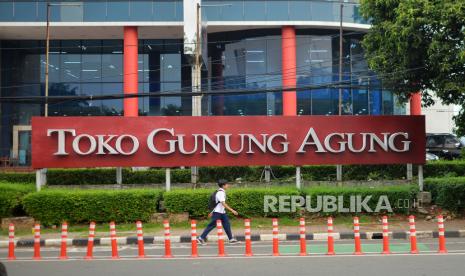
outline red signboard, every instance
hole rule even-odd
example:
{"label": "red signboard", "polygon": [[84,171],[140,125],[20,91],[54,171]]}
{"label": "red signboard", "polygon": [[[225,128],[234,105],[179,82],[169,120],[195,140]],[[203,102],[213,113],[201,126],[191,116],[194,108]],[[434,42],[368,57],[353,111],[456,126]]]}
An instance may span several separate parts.
{"label": "red signboard", "polygon": [[38,117],[32,118],[32,167],[37,168],[108,167],[132,167],[136,166],[151,167],[205,166],[289,165],[338,164],[387,164],[404,163],[423,164],[425,160],[425,122],[423,116],[255,116],[248,117],[219,116],[215,117]]}

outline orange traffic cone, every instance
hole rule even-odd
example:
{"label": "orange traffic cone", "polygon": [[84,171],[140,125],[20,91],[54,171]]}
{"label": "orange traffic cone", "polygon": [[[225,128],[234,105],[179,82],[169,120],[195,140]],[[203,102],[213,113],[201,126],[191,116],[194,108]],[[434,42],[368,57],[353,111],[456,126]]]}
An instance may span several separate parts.
{"label": "orange traffic cone", "polygon": [[9,224],[9,238],[8,255],[8,260],[14,260],[16,259],[15,254],[15,228],[13,224]]}
{"label": "orange traffic cone", "polygon": [[61,241],[60,259],[68,259],[67,252],[67,247],[68,231],[68,227],[67,222],[63,222],[62,226]]}
{"label": "orange traffic cone", "polygon": [[362,255],[361,243],[359,223],[359,219],[358,217],[354,217],[354,234],[355,250],[354,254],[357,255]]}
{"label": "orange traffic cone", "polygon": [[93,250],[95,234],[95,222],[91,222],[89,228],[89,232],[87,249],[87,253],[85,259],[89,260],[93,259]]}
{"label": "orange traffic cone", "polygon": [[388,224],[388,220],[387,216],[383,216],[382,218],[383,236],[383,249],[382,254],[389,254],[391,253],[389,247],[389,235]]}
{"label": "orange traffic cone", "polygon": [[222,257],[226,256],[225,252],[224,239],[223,230],[221,220],[217,220],[216,223],[217,227],[218,243],[218,256],[221,257]]}
{"label": "orange traffic cone", "polygon": [[335,255],[334,246],[333,227],[333,221],[332,217],[328,217],[327,222],[327,226],[328,228],[327,233],[328,231],[327,238],[327,246],[328,248],[327,255]]}
{"label": "orange traffic cone", "polygon": [[410,237],[411,248],[411,252],[412,254],[416,254],[418,253],[417,244],[416,234],[415,221],[415,217],[412,215],[410,215],[409,218]]}
{"label": "orange traffic cone", "polygon": [[167,258],[171,258],[173,257],[171,252],[171,248],[170,229],[169,221],[164,219],[164,234],[165,240],[164,238],[165,246],[165,253],[164,257]]}
{"label": "orange traffic cone", "polygon": [[444,220],[442,215],[439,215],[437,219],[438,221],[438,232],[439,248],[438,253],[447,253],[445,237],[445,233]]}
{"label": "orange traffic cone", "polygon": [[253,255],[252,251],[251,242],[251,228],[250,219],[245,219],[244,222],[245,230],[244,235],[245,233],[245,256],[249,257]]}
{"label": "orange traffic cone", "polygon": [[110,222],[110,235],[111,243],[112,255],[112,259],[119,259],[117,243],[116,230],[115,222],[111,221],[113,222]]}
{"label": "orange traffic cone", "polygon": [[33,259],[35,260],[39,260],[41,259],[40,248],[40,224],[35,224],[34,229],[34,254]]}
{"label": "orange traffic cone", "polygon": [[143,236],[142,223],[141,221],[137,221],[136,224],[136,229],[137,227],[136,233],[137,233],[138,251],[138,258],[145,258],[145,253]]}
{"label": "orange traffic cone", "polygon": [[279,239],[278,220],[277,218],[273,218],[272,220],[273,232],[272,231],[273,237],[273,256],[279,256]]}
{"label": "orange traffic cone", "polygon": [[307,255],[306,242],[306,233],[305,224],[305,220],[304,218],[300,218],[299,222],[299,226],[300,244],[300,256],[305,256]]}

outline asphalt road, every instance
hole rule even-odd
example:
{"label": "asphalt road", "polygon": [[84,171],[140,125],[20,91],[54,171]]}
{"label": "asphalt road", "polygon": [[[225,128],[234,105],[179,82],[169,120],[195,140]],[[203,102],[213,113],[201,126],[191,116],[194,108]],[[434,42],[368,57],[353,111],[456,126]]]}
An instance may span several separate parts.
{"label": "asphalt road", "polygon": [[44,276],[67,275],[71,276],[86,275],[136,276],[143,275],[187,275],[198,276],[217,275],[225,276],[248,275],[260,276],[275,275],[386,275],[465,275],[465,239],[448,239],[448,254],[436,254],[437,246],[437,240],[419,240],[420,255],[412,255],[408,253],[409,245],[407,240],[392,240],[391,248],[395,253],[387,256],[379,254],[380,241],[363,241],[365,256],[352,256],[353,244],[350,240],[336,241],[336,256],[325,256],[325,242],[308,241],[309,255],[304,257],[295,256],[299,249],[297,242],[281,242],[280,251],[283,256],[275,257],[271,256],[271,249],[270,242],[257,242],[253,244],[254,257],[243,257],[243,244],[237,245],[227,245],[226,250],[228,256],[220,258],[216,256],[217,249],[214,243],[200,248],[199,252],[202,257],[193,259],[189,257],[190,251],[189,244],[173,244],[173,253],[175,257],[171,259],[163,259],[163,245],[146,246],[147,259],[136,259],[137,246],[119,246],[120,260],[111,260],[109,248],[105,247],[97,247],[95,251],[96,260],[86,261],[81,258],[85,255],[85,248],[69,248],[70,261],[57,260],[58,248],[43,248],[42,253],[43,261],[31,261],[32,249],[17,249],[17,261],[5,261],[6,250],[0,250],[0,260],[5,264],[9,276]]}

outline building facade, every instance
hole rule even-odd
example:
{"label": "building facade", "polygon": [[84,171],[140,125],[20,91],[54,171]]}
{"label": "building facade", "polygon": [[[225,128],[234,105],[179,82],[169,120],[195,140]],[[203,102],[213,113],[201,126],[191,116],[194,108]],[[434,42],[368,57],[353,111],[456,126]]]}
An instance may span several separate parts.
{"label": "building facade", "polygon": [[[209,116],[233,115],[241,116],[256,115],[283,115],[283,93],[279,88],[290,82],[301,88],[296,92],[295,115],[339,115],[339,89],[329,86],[339,81],[339,36],[340,2],[331,0],[225,0],[221,1],[203,0],[200,5],[201,21],[208,26],[208,53],[201,77],[202,91],[256,90],[256,93],[207,95],[202,98],[202,115]],[[191,57],[184,54],[185,42],[185,26],[198,24],[184,19],[185,9],[193,7],[187,2],[195,0],[111,0],[105,1],[86,0],[82,1],[49,1],[50,43],[49,66],[49,96],[81,95],[96,96],[128,93],[126,83],[136,83],[137,89],[131,93],[156,92],[168,93],[177,92],[176,96],[138,97],[135,114],[141,116],[180,115],[189,117],[192,113],[192,80]],[[0,96],[5,97],[45,96],[45,46],[47,11],[47,1],[32,1],[12,0],[0,2]],[[384,89],[379,78],[369,70],[364,57],[361,41],[369,26],[360,15],[358,3],[346,2],[343,6],[343,27],[342,78],[346,85],[342,90],[342,115],[389,115],[406,113],[403,107],[398,105],[391,91]],[[30,121],[32,116],[44,116],[44,103],[28,103],[1,102],[0,110],[1,118],[0,156],[13,158],[18,165],[28,165],[30,161]],[[48,105],[48,116],[122,116],[124,112],[124,99],[96,100],[89,99],[84,101],[69,100]],[[136,47],[136,73],[126,73],[124,64],[131,59],[124,46],[131,33],[137,35],[131,46]],[[295,54],[295,64],[289,65],[285,56]]]}

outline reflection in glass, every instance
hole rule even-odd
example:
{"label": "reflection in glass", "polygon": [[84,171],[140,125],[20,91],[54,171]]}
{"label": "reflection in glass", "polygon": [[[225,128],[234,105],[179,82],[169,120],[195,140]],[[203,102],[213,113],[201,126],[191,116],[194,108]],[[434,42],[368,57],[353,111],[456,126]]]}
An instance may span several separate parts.
{"label": "reflection in glass", "polygon": [[128,21],[129,19],[129,13],[130,9],[129,2],[131,1],[108,1],[107,4],[107,21]]}
{"label": "reflection in glass", "polygon": [[264,1],[254,1],[250,0],[252,1],[244,1],[244,20],[249,21],[262,21],[266,20],[266,2]]}
{"label": "reflection in glass", "polygon": [[107,5],[106,1],[83,1],[83,8],[84,12],[83,17],[84,21],[91,22],[96,22],[105,21],[106,19],[107,9]]}
{"label": "reflection in glass", "polygon": [[266,9],[267,15],[267,20],[272,21],[282,21],[289,20],[289,1],[277,0],[268,0]]}

